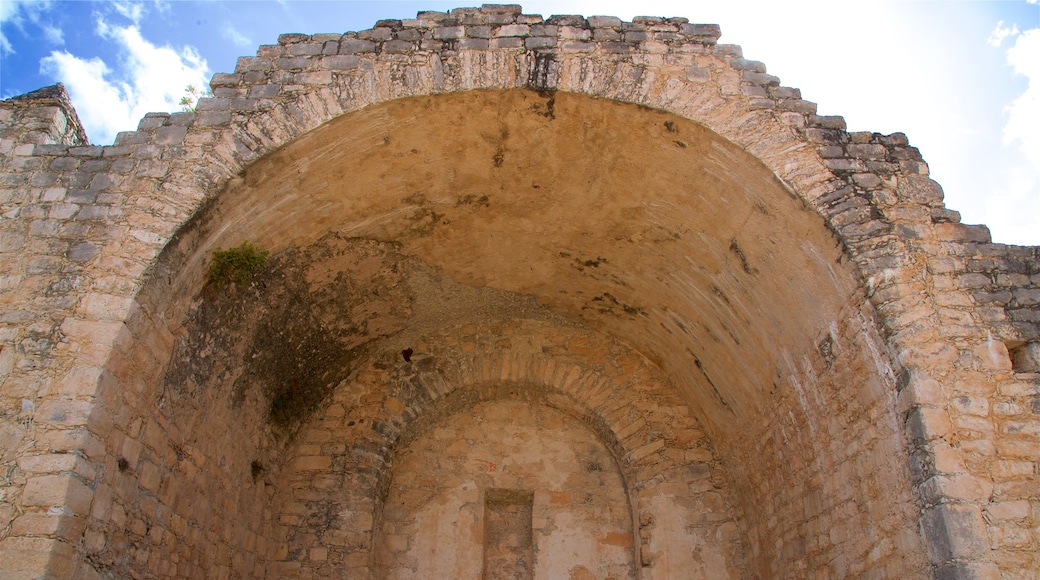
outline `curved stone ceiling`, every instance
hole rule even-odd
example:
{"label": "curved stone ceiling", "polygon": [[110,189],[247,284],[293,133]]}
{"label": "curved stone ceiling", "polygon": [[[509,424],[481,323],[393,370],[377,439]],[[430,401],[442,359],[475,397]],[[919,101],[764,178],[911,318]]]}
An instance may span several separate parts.
{"label": "curved stone ceiling", "polygon": [[760,161],[701,126],[665,112],[572,94],[514,90],[469,92],[398,100],[344,115],[252,165],[222,193],[197,224],[201,238],[194,260],[204,259],[210,250],[248,240],[274,252],[310,244],[327,233],[399,243],[404,251],[462,284],[531,295],[557,314],[624,339],[671,374],[705,419],[717,428],[731,420],[758,415],[759,390],[771,386],[779,364],[795,365],[786,352],[804,352],[828,327],[857,288],[853,272],[819,214],[807,209]]}

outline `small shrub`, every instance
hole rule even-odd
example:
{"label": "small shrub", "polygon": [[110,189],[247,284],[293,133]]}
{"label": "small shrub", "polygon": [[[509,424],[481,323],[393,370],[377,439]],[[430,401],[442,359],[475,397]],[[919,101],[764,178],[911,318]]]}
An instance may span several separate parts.
{"label": "small shrub", "polygon": [[217,287],[222,287],[230,283],[240,287],[245,286],[252,275],[266,266],[269,252],[260,250],[248,242],[243,242],[240,246],[224,250],[217,250],[213,252],[213,258],[207,274],[207,281]]}
{"label": "small shrub", "polygon": [[214,96],[211,90],[201,91],[191,83],[185,89],[185,93],[180,99],[179,104],[183,112],[195,112],[199,99],[204,98],[210,98]]}

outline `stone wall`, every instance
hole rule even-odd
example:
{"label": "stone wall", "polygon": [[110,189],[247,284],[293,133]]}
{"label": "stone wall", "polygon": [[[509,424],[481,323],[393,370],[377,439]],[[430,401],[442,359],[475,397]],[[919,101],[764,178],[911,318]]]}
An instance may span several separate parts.
{"label": "stone wall", "polygon": [[[985,227],[961,225],[905,136],[850,133],[733,46],[716,44],[718,27],[671,19],[523,15],[517,6],[488,6],[377,23],[371,30],[333,35],[288,34],[212,80],[214,98],[201,100],[196,113],[150,114],[109,147],[89,145],[61,89],[0,102],[0,572],[9,577],[245,576],[385,572],[386,559],[373,558],[397,453],[407,456],[467,410],[492,408],[514,386],[537,387],[525,403],[533,421],[578,421],[612,454],[630,494],[635,575],[664,576],[672,557],[742,576],[1033,577],[1040,566],[1037,328],[1038,249],[992,245]],[[442,389],[476,393],[456,406],[390,396],[407,386],[405,348],[433,367],[481,355],[498,362]],[[211,252],[247,240],[273,252],[271,265],[244,288],[215,291],[204,279]],[[576,366],[599,360],[629,360],[612,373],[620,398],[593,403],[599,391],[572,391],[562,370],[544,374],[563,359]],[[644,445],[628,449],[608,418],[618,410],[687,409],[637,431]],[[361,425],[349,412],[382,417],[366,446],[349,448]],[[504,321],[491,343],[463,340],[491,320]],[[654,390],[627,392],[626,375],[653,377]],[[341,480],[373,492],[338,498]],[[539,355],[504,366],[504,351]],[[661,526],[693,527],[661,541]]]}
{"label": "stone wall", "polygon": [[[279,520],[287,530],[283,573],[376,566],[378,576],[412,573],[420,530],[410,526],[405,492],[430,494],[454,478],[475,478],[468,486],[445,488],[444,493],[478,494],[488,488],[532,489],[541,536],[552,536],[554,518],[561,518],[559,532],[572,541],[590,542],[595,536],[575,535],[571,526],[562,526],[570,511],[592,518],[621,514],[607,531],[598,531],[620,577],[632,576],[640,568],[642,577],[666,577],[690,573],[742,577],[743,552],[720,464],[705,435],[668,387],[659,383],[643,360],[596,336],[540,322],[512,320],[488,326],[462,325],[453,332],[407,342],[414,348],[409,362],[393,347],[352,380],[337,386],[327,412],[301,432],[295,465],[284,474],[290,488],[278,494],[289,498]],[[554,430],[487,441],[472,425],[500,417],[502,408],[518,409],[515,417],[528,416]],[[588,567],[594,554],[577,548],[574,559],[563,558],[547,544],[537,550],[533,567],[540,571]],[[553,463],[535,451],[547,449],[570,454],[564,433],[593,447],[574,462]],[[480,570],[480,551],[474,557],[429,564]],[[454,466],[435,480],[421,479],[434,477],[438,461]],[[308,550],[319,546],[327,549],[316,562]],[[447,458],[416,450],[430,444]],[[458,439],[443,441],[455,428],[467,431]],[[504,451],[530,439],[532,449]],[[568,509],[563,494],[571,494],[579,507]],[[613,496],[623,503],[607,509],[605,501]],[[551,432],[558,434],[538,446],[537,439]],[[476,538],[459,546],[479,547]],[[336,514],[330,525],[321,514]],[[500,409],[487,417],[480,409]],[[370,537],[374,517],[378,535]],[[377,546],[374,560],[366,553]],[[679,539],[686,549],[673,549]]]}

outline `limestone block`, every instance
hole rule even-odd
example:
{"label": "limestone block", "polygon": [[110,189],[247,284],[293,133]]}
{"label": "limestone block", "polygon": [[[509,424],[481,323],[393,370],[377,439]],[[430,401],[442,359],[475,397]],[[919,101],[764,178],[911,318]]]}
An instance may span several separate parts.
{"label": "limestone block", "polygon": [[1024,519],[1030,517],[1031,513],[1030,503],[1025,500],[991,503],[985,507],[985,512],[992,520],[1011,520]]}
{"label": "limestone block", "polygon": [[22,504],[26,506],[66,508],[70,513],[80,516],[86,516],[89,510],[90,503],[93,498],[93,492],[77,477],[68,474],[35,476],[27,478],[23,493]]}
{"label": "limestone block", "polygon": [[70,542],[77,542],[87,523],[84,518],[55,513],[25,512],[12,522],[11,534],[15,536],[22,536],[51,537]]}
{"label": "limestone block", "polygon": [[937,408],[916,407],[909,412],[907,422],[908,435],[914,440],[929,441],[947,437],[952,429],[949,416],[945,409]]}
{"label": "limestone block", "polygon": [[922,525],[925,537],[929,541],[928,550],[932,563],[941,564],[953,559],[974,557],[988,548],[984,534],[985,526],[979,507],[972,505],[960,505],[942,504],[925,510],[922,519]]}
{"label": "limestone block", "polygon": [[86,481],[92,480],[96,474],[95,467],[78,454],[70,453],[35,455],[18,458],[18,466],[25,474],[54,474],[67,472],[75,474]]}

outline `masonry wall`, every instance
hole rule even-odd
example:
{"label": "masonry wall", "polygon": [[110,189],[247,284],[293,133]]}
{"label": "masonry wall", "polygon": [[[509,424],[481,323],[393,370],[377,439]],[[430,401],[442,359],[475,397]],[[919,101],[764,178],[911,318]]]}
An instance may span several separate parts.
{"label": "masonry wall", "polygon": [[[682,149],[732,169],[756,158],[783,186],[721,190],[775,212],[796,204],[815,218],[795,219],[802,246],[717,227],[698,244],[695,265],[658,267],[637,285],[630,276],[646,259],[625,268],[623,245],[639,239],[657,260],[668,240],[658,215],[618,221],[648,228],[594,241],[614,253],[571,255],[525,278],[588,285],[585,305],[523,286],[523,276],[498,269],[500,290],[543,300],[539,321],[558,316],[627,342],[675,394],[702,429],[713,486],[687,490],[698,511],[716,491],[726,517],[704,523],[731,575],[875,574],[961,578],[1035,576],[1040,540],[1038,509],[1037,249],[992,245],[984,227],[961,225],[905,136],[846,132],[841,118],[816,116],[815,107],[732,46],[717,45],[718,28],[679,20],[523,16],[516,7],[489,6],[378,23],[372,30],[342,35],[286,35],[213,80],[215,98],[201,101],[198,113],[152,114],[110,147],[89,146],[60,90],[2,102],[0,109],[0,454],[0,571],[11,577],[153,574],[258,576],[270,566],[326,575],[330,561],[372,573],[370,526],[380,520],[381,493],[347,502],[373,518],[352,523],[347,549],[319,538],[331,524],[297,520],[284,500],[322,482],[294,462],[309,450],[287,442],[335,411],[343,379],[407,346],[410,297],[449,309],[452,295],[422,291],[364,301],[347,318],[294,318],[284,299],[321,296],[301,288],[256,297],[271,300],[267,317],[250,319],[236,301],[249,293],[206,294],[204,274],[210,250],[262,231],[266,245],[320,262],[315,245],[334,225],[319,209],[279,216],[257,184],[293,181],[279,167],[307,164],[307,136],[351,112],[410,115],[406,97],[440,95],[430,106],[481,88],[508,102],[504,89],[527,89],[527,104],[547,122],[586,109],[620,125],[645,113],[607,114],[594,98],[653,109],[650,149],[662,160]],[[450,203],[390,200],[385,207],[414,219],[399,240],[376,236],[365,243],[399,242],[396,252],[425,259],[463,288],[484,286],[439,240],[438,217],[480,220],[481,196],[462,187]],[[386,430],[364,465],[342,472],[382,490],[402,430]],[[486,157],[481,173],[539,164],[475,131],[468,147]],[[291,334],[285,358],[317,363],[318,373],[241,350],[281,325]],[[270,404],[293,390],[291,381],[264,379],[303,376],[302,414],[278,424]],[[679,223],[714,223],[705,207],[688,202],[660,213]],[[319,323],[331,324],[343,342],[309,350]],[[497,297],[498,315],[530,309],[521,299]],[[359,292],[395,286],[378,280],[352,287]],[[298,157],[273,153],[298,141]],[[304,239],[292,237],[300,222],[312,225]],[[277,490],[283,470],[294,492]],[[809,285],[786,272],[820,276]],[[333,446],[312,457],[343,457]],[[695,474],[675,472],[681,481],[701,481]],[[626,454],[612,450],[624,474]],[[731,420],[727,404],[745,413]]]}
{"label": "masonry wall", "polygon": [[[535,553],[535,570],[585,568],[596,577],[606,577],[611,570],[589,565],[593,560],[560,559],[549,546],[557,532],[572,542],[600,543],[621,577],[664,578],[687,574],[742,578],[746,565],[728,484],[708,438],[666,385],[660,384],[642,359],[597,336],[536,321],[513,320],[487,325],[469,324],[412,342],[413,361],[404,361],[397,349],[389,350],[370,366],[336,388],[330,408],[302,431],[297,463],[287,473],[288,490],[281,520],[286,526],[287,555],[279,570],[301,571],[376,566],[377,575],[410,573],[420,530],[409,526],[401,494],[436,488],[416,482],[433,476],[437,462],[447,462],[454,471],[434,480],[444,482],[469,474],[477,482],[507,487],[532,486],[537,527],[535,542],[548,542]],[[483,442],[472,426],[502,415],[484,415],[480,409],[519,408],[511,417],[531,416],[547,430],[530,441],[537,450],[538,437],[551,435],[550,449],[569,453],[560,443],[573,436],[594,447],[574,464],[534,461],[527,451],[503,453],[511,445],[523,444],[515,437]],[[571,536],[575,528],[562,522],[570,503],[583,517],[596,518],[612,513],[610,529]],[[317,536],[321,559],[315,561],[308,549]],[[487,489],[485,484],[460,488],[464,494]],[[339,514],[331,523],[319,516],[330,511]],[[443,440],[456,429],[468,431],[460,437]],[[603,501],[611,496],[619,500],[608,509]],[[480,555],[468,560],[479,571]],[[609,486],[605,493],[595,491],[597,485]]]}

